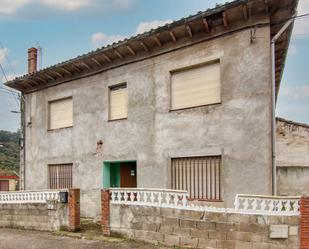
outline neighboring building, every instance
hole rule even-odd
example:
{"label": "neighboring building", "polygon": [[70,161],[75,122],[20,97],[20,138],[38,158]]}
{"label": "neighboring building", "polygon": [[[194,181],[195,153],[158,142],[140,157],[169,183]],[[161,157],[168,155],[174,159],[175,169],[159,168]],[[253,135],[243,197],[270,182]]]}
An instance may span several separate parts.
{"label": "neighboring building", "polygon": [[[74,186],[81,188],[81,211],[83,216],[94,216],[100,213],[100,188],[105,187],[146,187],[188,189],[192,199],[210,201],[222,206],[232,206],[236,193],[272,194],[272,184],[272,73],[271,40],[283,26],[286,20],[295,14],[297,0],[244,1],[237,0],[180,20],[151,31],[36,72],[37,49],[29,48],[29,73],[6,84],[22,92],[24,97],[25,151],[21,166],[22,185],[27,189],[61,188]],[[282,33],[275,45],[276,66],[275,71],[277,95],[292,28],[292,25]]]}
{"label": "neighboring building", "polygon": [[277,118],[277,137],[276,141],[277,175],[278,193],[281,195],[309,195],[309,125],[286,120],[281,118]]}
{"label": "neighboring building", "polygon": [[17,190],[18,176],[17,176],[13,174],[4,174],[0,173],[0,191],[15,191]]}

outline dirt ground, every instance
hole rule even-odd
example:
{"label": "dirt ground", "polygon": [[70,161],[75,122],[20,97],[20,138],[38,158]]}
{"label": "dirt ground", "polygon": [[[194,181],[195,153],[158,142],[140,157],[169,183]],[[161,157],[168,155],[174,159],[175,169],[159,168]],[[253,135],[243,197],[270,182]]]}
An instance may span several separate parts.
{"label": "dirt ground", "polygon": [[[32,231],[14,229],[0,228],[0,249],[117,249],[167,249],[166,247],[158,246],[153,245],[139,242],[131,241],[125,239],[119,238],[90,237],[85,237],[81,234],[71,235],[73,234],[55,234],[46,232]],[[76,238],[70,237],[66,236],[76,236]]]}

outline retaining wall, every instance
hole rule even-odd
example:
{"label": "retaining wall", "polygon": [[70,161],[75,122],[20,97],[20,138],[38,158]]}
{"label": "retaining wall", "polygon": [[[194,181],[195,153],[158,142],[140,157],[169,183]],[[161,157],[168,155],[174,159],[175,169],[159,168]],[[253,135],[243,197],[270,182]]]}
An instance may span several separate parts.
{"label": "retaining wall", "polygon": [[265,249],[295,249],[300,247],[299,236],[299,232],[300,216],[275,216],[219,213],[183,210],[177,209],[117,204],[111,204],[110,209],[110,228],[112,233],[120,233],[134,239],[150,242],[160,243],[171,246],[175,246],[201,248],[210,248]]}
{"label": "retaining wall", "polygon": [[54,203],[52,204],[53,208],[48,210],[48,203],[25,203],[23,204],[0,204],[0,227],[8,227],[30,229],[48,231],[60,230],[61,228],[68,227],[69,223],[68,216],[68,204]]}

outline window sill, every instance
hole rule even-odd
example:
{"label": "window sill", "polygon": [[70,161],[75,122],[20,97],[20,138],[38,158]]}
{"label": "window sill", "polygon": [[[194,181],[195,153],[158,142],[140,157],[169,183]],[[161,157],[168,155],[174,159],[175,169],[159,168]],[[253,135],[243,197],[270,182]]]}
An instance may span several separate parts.
{"label": "window sill", "polygon": [[127,120],[128,118],[127,117],[125,118],[113,119],[109,119],[108,122],[112,122],[117,121]]}
{"label": "window sill", "polygon": [[187,107],[175,109],[169,109],[169,112],[173,112],[186,110],[193,109],[201,108],[203,107],[214,106],[222,104],[222,102],[218,102],[214,103],[202,105],[190,107]]}
{"label": "window sill", "polygon": [[48,129],[47,132],[51,132],[63,130],[70,129],[74,127],[72,126],[67,126],[69,127],[64,127],[53,129]]}

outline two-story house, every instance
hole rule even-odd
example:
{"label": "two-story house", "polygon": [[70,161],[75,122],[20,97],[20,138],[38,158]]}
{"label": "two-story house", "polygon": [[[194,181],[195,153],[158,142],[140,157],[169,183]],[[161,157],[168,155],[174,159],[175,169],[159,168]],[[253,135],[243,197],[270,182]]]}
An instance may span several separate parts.
{"label": "two-story house", "polygon": [[274,194],[274,105],[284,67],[292,27],[291,22],[297,6],[297,0],[237,0],[182,19],[150,31],[63,62],[39,71],[36,70],[37,49],[29,49],[29,73],[6,84],[23,93],[23,110],[24,140],[21,173],[21,186],[27,189],[64,188],[73,186],[81,189],[81,211],[83,216],[97,216],[100,212],[100,187],[142,187],[187,189],[192,199],[213,203],[223,206],[232,206],[236,193]]}

